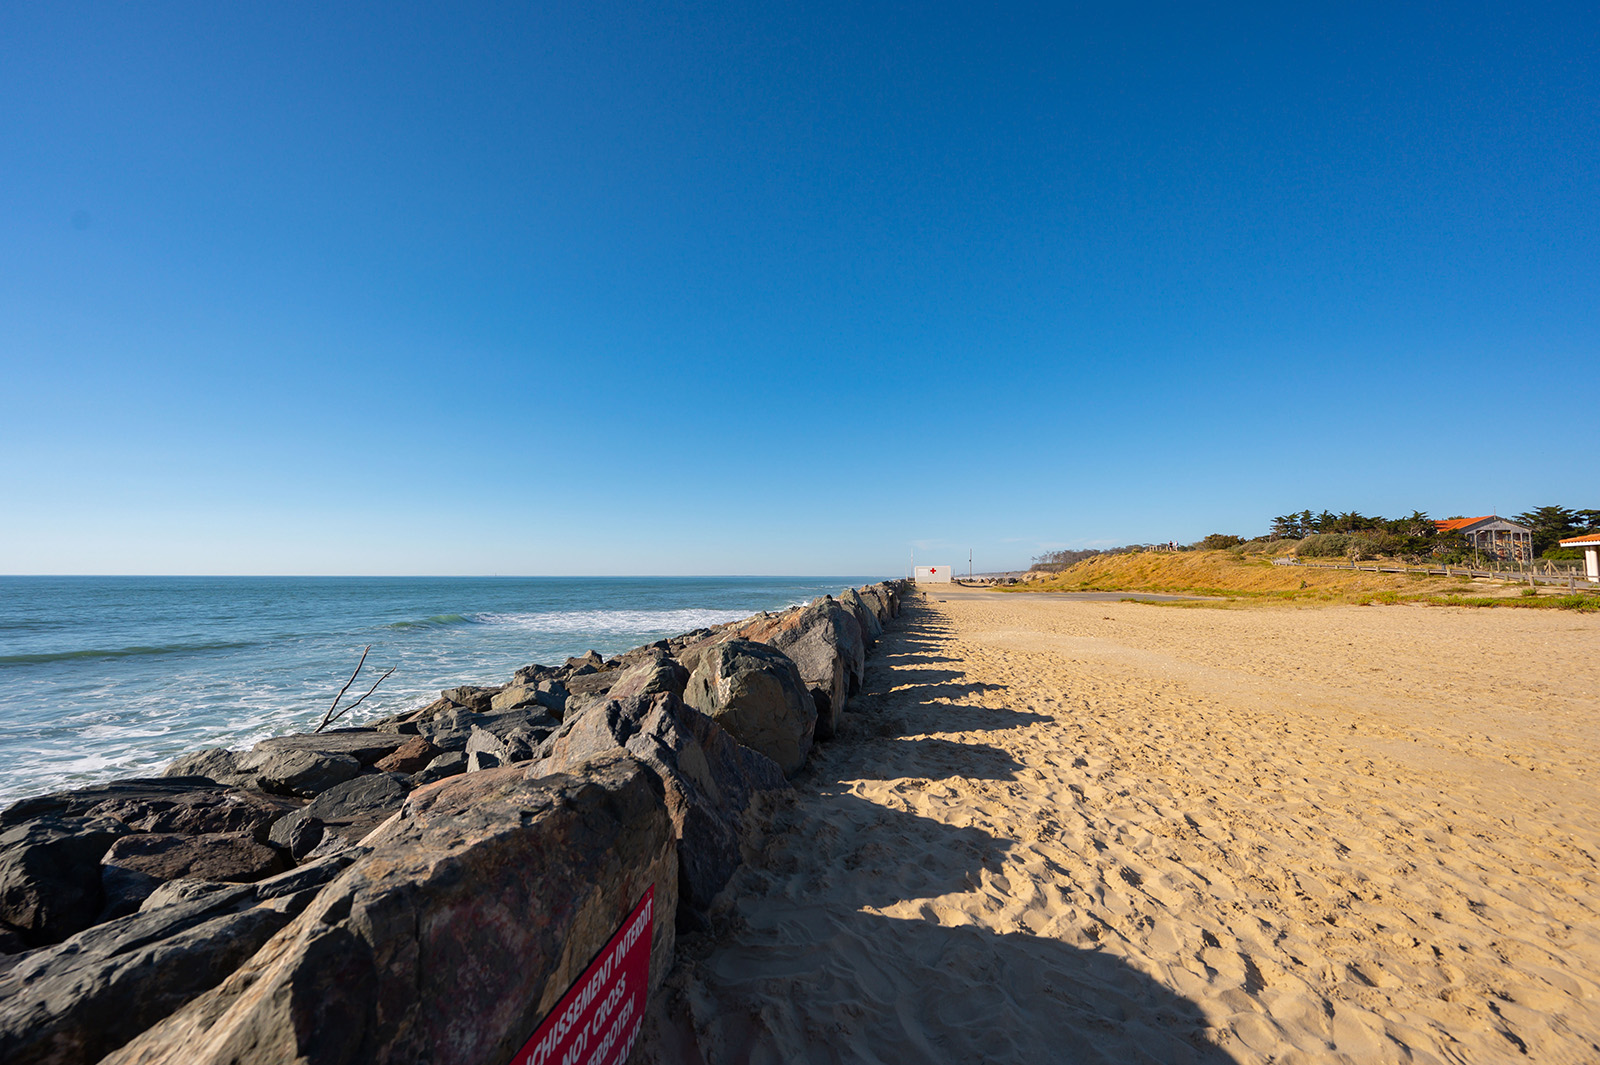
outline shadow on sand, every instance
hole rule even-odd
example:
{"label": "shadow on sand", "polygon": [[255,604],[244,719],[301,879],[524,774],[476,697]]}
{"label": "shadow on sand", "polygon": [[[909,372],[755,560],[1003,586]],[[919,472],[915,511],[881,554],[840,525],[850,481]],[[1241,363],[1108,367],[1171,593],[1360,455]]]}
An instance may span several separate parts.
{"label": "shadow on sand", "polygon": [[[772,807],[764,835],[720,902],[716,933],[681,943],[683,965],[670,986],[671,1011],[694,1025],[658,1023],[651,1056],[655,1061],[723,1062],[1151,1062],[1226,1065],[1235,1059],[1206,1039],[1207,1024],[1198,1007],[1113,955],[1050,938],[959,923],[974,907],[941,907],[939,900],[978,893],[997,898],[990,912],[1031,894],[1042,905],[1050,885],[1008,882],[1005,858],[1015,841],[867,800],[848,791],[847,781],[906,779],[908,788],[950,777],[1012,781],[1023,767],[1011,754],[985,744],[952,742],[927,733],[1021,728],[1045,718],[1011,710],[952,706],[944,699],[994,687],[969,685],[941,665],[924,626],[931,614],[911,606],[881,642],[878,677],[851,707],[852,723]],[[872,911],[919,900],[918,918],[892,917]]]}

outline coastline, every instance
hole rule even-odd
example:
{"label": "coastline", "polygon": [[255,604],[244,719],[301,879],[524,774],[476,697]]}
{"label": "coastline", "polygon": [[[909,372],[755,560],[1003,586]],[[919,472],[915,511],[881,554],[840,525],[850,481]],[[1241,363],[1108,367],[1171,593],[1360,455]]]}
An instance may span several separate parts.
{"label": "coastline", "polygon": [[[190,952],[196,932],[269,912],[277,935],[226,964],[238,971],[108,1057],[106,1061],[280,1061],[306,1050],[267,1046],[239,1058],[236,1042],[261,1026],[295,1028],[274,1006],[338,994],[308,961],[328,928],[375,958],[360,987],[410,987],[432,1016],[405,1021],[410,1040],[364,1049],[363,1060],[397,1060],[446,1036],[434,1027],[440,1007],[501,1033],[459,1059],[509,1054],[651,884],[660,913],[650,947],[652,995],[631,1061],[860,1060],[897,1047],[926,1060],[1155,1060],[1204,1062],[1580,1059],[1600,1038],[1590,1001],[1600,995],[1600,799],[1595,798],[1598,619],[1563,612],[1361,607],[1180,609],[1104,597],[1026,596],[935,585],[867,614],[829,601],[690,633],[624,654],[520,671],[507,686],[452,689],[433,705],[391,717],[382,749],[467,728],[474,770],[419,784],[394,806],[326,824],[331,843],[283,836],[279,844],[313,847],[248,898],[176,879],[138,911],[0,964],[0,1051],[21,1062],[14,1036],[34,1023],[54,965],[95,994],[115,994],[106,973],[149,964],[125,945],[159,924]],[[844,705],[783,781],[784,737],[751,735],[771,756],[742,748],[682,701],[732,638],[789,642],[816,705]],[[414,925],[419,904],[449,944],[468,944],[477,961],[408,962],[372,928]],[[565,719],[489,741],[498,699],[539,721],[559,679]],[[556,938],[527,939],[530,911],[552,915]],[[510,832],[525,856],[484,861]],[[489,976],[493,995],[454,984],[463,972]],[[375,733],[361,728],[333,742],[371,746]],[[506,997],[525,1003],[506,1025]],[[349,783],[382,783],[370,767]]]}
{"label": "coastline", "polygon": [[[270,737],[244,749],[214,747],[182,755],[161,774],[26,798],[0,810],[0,1057],[19,1065],[136,1062],[402,1061],[469,1062],[543,1056],[569,1036],[586,1039],[570,1022],[597,1000],[617,1009],[601,1045],[627,1053],[638,1039],[647,993],[671,971],[677,931],[695,928],[740,861],[748,812],[803,768],[817,742],[836,738],[876,642],[899,611],[901,585],[884,581],[649,643],[607,658],[592,650],[558,665],[526,664],[504,683],[450,687],[431,703],[356,727]],[[619,982],[566,1007],[574,980],[624,920],[639,951]]]}

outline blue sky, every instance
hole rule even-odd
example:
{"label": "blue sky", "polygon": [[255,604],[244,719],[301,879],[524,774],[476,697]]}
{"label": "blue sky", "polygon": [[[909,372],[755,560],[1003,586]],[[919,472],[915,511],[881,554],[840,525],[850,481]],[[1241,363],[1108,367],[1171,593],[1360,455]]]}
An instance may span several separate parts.
{"label": "blue sky", "polygon": [[1599,507],[1600,17],[1590,5],[1091,5],[271,5],[50,3],[0,11],[0,573],[901,573],[909,559],[1009,568],[1048,548],[1264,532],[1272,515],[1301,509],[1507,514],[1541,504]]}

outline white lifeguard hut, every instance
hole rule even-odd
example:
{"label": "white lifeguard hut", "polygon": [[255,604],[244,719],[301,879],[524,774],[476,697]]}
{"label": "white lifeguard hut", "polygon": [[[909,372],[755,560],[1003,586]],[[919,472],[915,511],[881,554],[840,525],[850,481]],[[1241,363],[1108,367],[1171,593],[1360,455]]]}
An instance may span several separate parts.
{"label": "white lifeguard hut", "polygon": [[1558,541],[1561,547],[1573,547],[1582,548],[1585,553],[1585,579],[1592,583],[1600,583],[1600,533],[1593,533]]}
{"label": "white lifeguard hut", "polygon": [[951,567],[944,565],[937,566],[919,566],[914,568],[914,579],[916,583],[951,583],[953,579],[953,572]]}

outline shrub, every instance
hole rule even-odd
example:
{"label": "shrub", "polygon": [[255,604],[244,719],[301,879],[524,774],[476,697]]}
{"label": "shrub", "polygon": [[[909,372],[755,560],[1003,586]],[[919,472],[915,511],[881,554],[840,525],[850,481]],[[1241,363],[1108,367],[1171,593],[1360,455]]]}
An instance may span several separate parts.
{"label": "shrub", "polygon": [[1241,545],[1246,542],[1242,537],[1226,534],[1214,533],[1208,535],[1198,542],[1197,546],[1204,550],[1223,550]]}
{"label": "shrub", "polygon": [[1351,537],[1346,534],[1314,534],[1303,539],[1296,550],[1296,556],[1315,558],[1332,557],[1347,558]]}

